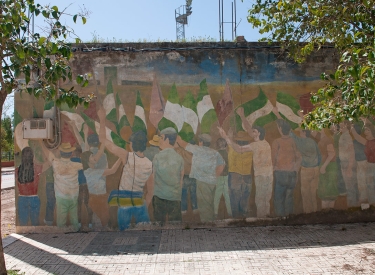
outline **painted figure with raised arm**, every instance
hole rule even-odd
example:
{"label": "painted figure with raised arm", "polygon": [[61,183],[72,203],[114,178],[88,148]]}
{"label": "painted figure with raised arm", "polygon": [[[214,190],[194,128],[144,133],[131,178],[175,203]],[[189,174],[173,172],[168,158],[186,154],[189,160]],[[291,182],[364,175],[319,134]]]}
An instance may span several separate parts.
{"label": "painted figure with raised arm", "polygon": [[88,159],[82,162],[82,153],[89,151],[89,145],[87,142],[87,138],[89,129],[86,123],[83,126],[83,132],[85,139],[85,141],[81,136],[78,131],[78,130],[74,121],[69,121],[68,123],[71,127],[76,138],[77,142],[79,145],[73,153],[71,160],[74,162],[78,162],[83,164],[83,170],[80,170],[78,176],[79,186],[78,207],[78,220],[80,228],[81,224],[82,210],[83,210],[82,205],[85,206],[88,218],[88,226],[91,230],[92,226],[93,212],[89,204],[89,191],[87,183],[87,180],[83,171],[89,168]]}
{"label": "painted figure with raised arm", "polygon": [[222,174],[225,164],[225,162],[221,155],[215,150],[210,148],[211,136],[207,134],[202,134],[198,136],[199,141],[198,145],[189,144],[183,140],[178,135],[177,140],[177,144],[193,154],[190,177],[197,179],[197,196],[198,210],[200,214],[200,218],[202,222],[212,221],[215,219],[214,210],[214,199],[217,181],[219,176]]}
{"label": "painted figure with raised arm", "polygon": [[56,201],[56,218],[57,226],[62,227],[66,225],[68,214],[70,218],[70,223],[75,231],[79,230],[77,211],[79,189],[78,176],[78,171],[83,169],[82,163],[79,163],[71,161],[72,152],[76,149],[69,143],[62,143],[59,147],[59,157],[56,157],[51,151],[46,148],[41,141],[41,147],[44,154],[51,164],[52,164],[54,180],[54,186]]}
{"label": "painted figure with raised arm", "polygon": [[272,109],[274,114],[279,117],[277,121],[277,128],[281,136],[281,137],[274,140],[272,144],[272,158],[275,182],[275,191],[274,200],[275,212],[277,216],[285,216],[293,214],[294,206],[294,200],[293,195],[297,180],[297,174],[300,168],[301,162],[301,156],[294,140],[290,135],[291,127],[289,123],[283,119],[281,119],[277,108]]}
{"label": "painted figure with raised arm", "polygon": [[218,138],[216,141],[216,148],[224,160],[225,162],[225,166],[222,173],[221,174],[218,178],[218,183],[217,181],[214,200],[214,207],[215,217],[219,216],[218,215],[219,205],[222,195],[223,196],[225,203],[227,212],[229,216],[232,216],[231,204],[228,187],[228,160],[227,143],[225,139],[223,138]]}
{"label": "painted figure with raised arm", "polygon": [[358,201],[357,196],[358,190],[355,174],[356,167],[355,156],[355,151],[352,136],[351,136],[348,128],[348,124],[344,122],[339,123],[341,134],[339,140],[338,149],[339,160],[340,158],[341,169],[345,186],[347,193],[347,207],[353,207],[358,206]]}
{"label": "painted figure with raised arm", "polygon": [[269,144],[265,139],[265,132],[264,128],[257,126],[252,126],[247,120],[244,115],[243,108],[238,108],[237,113],[241,118],[243,126],[249,134],[255,140],[248,145],[240,146],[231,140],[226,134],[222,128],[218,128],[221,135],[235,151],[240,153],[247,152],[253,152],[254,181],[256,188],[255,201],[257,209],[257,217],[266,217],[270,215],[270,202],[272,194],[273,178],[273,174],[271,154],[271,148]]}
{"label": "painted figure with raised arm", "polygon": [[322,209],[330,208],[334,208],[334,203],[336,199],[339,194],[337,182],[337,174],[338,172],[336,158],[336,154],[334,146],[334,142],[329,129],[322,129],[320,132],[320,139],[318,145],[321,153],[322,159],[320,167],[320,172],[318,190],[318,196],[322,201]]}
{"label": "painted figure with raised arm", "polygon": [[308,130],[297,129],[299,130],[299,136],[297,136],[292,130],[289,135],[293,138],[300,153],[302,158],[300,175],[301,177],[301,189],[302,201],[304,213],[309,213],[318,211],[317,192],[319,181],[319,167],[321,160],[321,155],[318,146],[316,142],[311,136],[311,132]]}
{"label": "painted figure with raised arm", "polygon": [[[88,197],[88,205],[93,213],[91,218],[89,214],[89,228],[91,228],[91,224],[93,220],[98,219],[100,220],[101,226],[105,228],[108,224],[109,218],[109,208],[107,202],[108,196],[106,182],[106,175],[102,174],[104,170],[108,169],[108,163],[107,156],[104,152],[105,147],[104,144],[100,144],[98,135],[96,133],[88,134],[88,128],[86,124],[83,126],[84,136],[84,141],[76,128],[74,121],[70,123],[76,138],[77,142],[81,145],[82,151],[81,157],[84,170],[83,172],[87,183],[87,190],[83,184],[80,188],[81,194],[79,197],[79,203],[82,204],[80,200],[82,198]],[[84,194],[88,189],[88,195]],[[79,220],[80,218],[80,212],[79,215]]]}
{"label": "painted figure with raised arm", "polygon": [[181,206],[182,189],[184,172],[184,160],[174,149],[177,137],[177,133],[175,129],[171,127],[169,127],[162,130],[160,134],[159,146],[162,151],[156,154],[153,160],[154,186],[152,202],[154,210],[154,219],[163,225],[166,221],[168,216],[168,221],[182,221]]}
{"label": "painted figure with raised arm", "polygon": [[368,203],[375,206],[375,129],[373,125],[365,122],[363,129],[364,137],[359,134],[354,127],[351,129],[351,133],[357,142],[364,145],[364,153],[367,159],[367,162],[357,166],[363,170],[367,169],[365,173],[366,177],[365,183],[366,187],[359,183],[359,187],[361,203],[365,203],[367,198]]}
{"label": "painted figure with raised arm", "polygon": [[[132,134],[129,141],[132,152],[128,152],[126,149],[118,147],[106,138],[106,129],[105,125],[106,115],[104,109],[99,109],[98,114],[100,121],[99,139],[102,144],[113,154],[119,157],[124,165],[122,174],[120,180],[118,192],[112,192],[110,197],[108,198],[108,202],[115,201],[118,207],[118,224],[120,231],[129,228],[132,217],[134,217],[136,223],[146,223],[150,221],[147,208],[146,201],[148,197],[144,193],[144,188],[152,173],[152,162],[143,155],[146,148],[147,138],[143,131],[138,131]],[[147,190],[151,190],[148,186]]]}

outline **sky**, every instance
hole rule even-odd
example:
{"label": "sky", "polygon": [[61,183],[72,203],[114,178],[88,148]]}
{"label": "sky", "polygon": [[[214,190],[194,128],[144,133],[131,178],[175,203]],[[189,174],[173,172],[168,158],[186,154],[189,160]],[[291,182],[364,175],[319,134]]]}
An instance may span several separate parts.
{"label": "sky", "polygon": [[[78,13],[83,7],[92,12],[84,26],[79,19],[75,25],[71,17],[67,17],[61,22],[73,28],[78,37],[84,42],[92,42],[94,37],[98,38],[103,42],[143,42],[176,41],[176,32],[175,9],[186,4],[185,0],[108,0],[104,1],[90,0],[62,1],[60,0],[35,0],[35,2],[43,5],[58,6],[60,10],[67,7],[67,13],[74,14]],[[188,17],[189,23],[185,28],[185,37],[186,41],[202,40],[207,41],[219,41],[220,37],[219,32],[219,0],[192,0],[192,14]],[[243,35],[247,41],[253,42],[259,40],[261,36],[256,29],[253,29],[246,19],[249,9],[255,0],[236,0],[237,10],[237,36]],[[233,0],[223,0],[224,12],[224,22],[230,22],[232,19],[232,13],[231,8]],[[224,24],[224,41],[232,41],[232,28],[230,23]],[[42,16],[40,14],[35,21],[35,32],[40,32],[40,28],[43,24]],[[7,104],[13,105],[13,97],[9,96],[6,103]],[[9,108],[6,114],[10,116],[13,112],[13,108]]]}
{"label": "sky", "polygon": [[[69,17],[63,22],[74,28],[76,32],[83,42],[88,42],[92,41],[95,35],[106,42],[139,42],[172,41],[176,41],[176,32],[175,9],[185,4],[185,0],[111,0],[102,1],[92,0],[77,0],[73,2],[53,0],[35,0],[42,5],[50,4],[51,6],[56,5],[61,9],[68,6],[72,2],[67,11],[74,14],[80,10],[80,7],[84,7],[92,12],[85,25],[80,22],[74,24]],[[219,41],[219,0],[192,0],[192,14],[189,18],[189,23],[185,29],[185,39],[189,41],[202,38],[209,40]],[[237,35],[244,35],[247,41],[257,41],[261,37],[257,30],[253,29],[246,19],[248,11],[254,0],[236,0],[237,8]],[[232,21],[231,4],[235,0],[223,0],[224,4],[224,22]],[[225,24],[224,29],[224,40],[232,41],[231,24]],[[37,26],[41,23],[37,21],[35,30],[38,30]]]}

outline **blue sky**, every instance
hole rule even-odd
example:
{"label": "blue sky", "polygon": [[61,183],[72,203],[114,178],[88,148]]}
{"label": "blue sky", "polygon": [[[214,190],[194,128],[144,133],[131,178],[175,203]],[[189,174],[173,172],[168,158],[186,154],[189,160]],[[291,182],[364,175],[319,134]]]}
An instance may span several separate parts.
{"label": "blue sky", "polygon": [[[98,36],[105,42],[144,42],[165,41],[175,41],[176,35],[175,9],[185,4],[185,0],[108,0],[104,1],[90,0],[64,1],[54,0],[35,0],[35,2],[44,5],[50,4],[58,6],[60,10],[68,6],[67,12],[73,14],[78,13],[81,7],[85,7],[92,12],[85,25],[80,21],[74,24],[71,18],[66,18],[63,22],[73,28],[78,36],[85,42],[91,42],[94,35]],[[185,37],[187,41],[202,38],[209,40],[219,41],[219,0],[193,0],[192,5],[192,14],[189,18],[189,23],[185,29]],[[236,0],[237,6],[237,35],[244,35],[247,41],[257,41],[261,36],[256,29],[253,29],[246,19],[248,11],[254,0]],[[224,21],[227,22],[231,21],[231,3],[235,0],[224,0]],[[232,41],[231,24],[224,24],[224,40]],[[40,32],[39,26],[43,26],[42,16],[38,16],[35,25],[35,32]],[[7,103],[13,105],[13,97],[8,97]],[[7,113],[9,115],[14,111],[11,107]]]}
{"label": "blue sky", "polygon": [[[108,0],[104,1],[88,0],[78,0],[73,2],[53,0],[36,0],[36,3],[56,5],[61,9],[72,3],[68,10],[71,13],[76,13],[80,8],[84,6],[92,12],[85,25],[80,22],[76,24],[67,19],[66,24],[72,26],[81,39],[86,42],[92,40],[94,34],[106,41],[132,42],[157,41],[174,41],[176,37],[175,8],[185,4],[185,0],[144,0],[140,1],[128,0]],[[193,0],[192,5],[192,14],[189,18],[189,24],[185,30],[185,36],[187,40],[203,37],[212,38],[217,41],[219,40],[219,16],[218,12],[219,0]],[[247,13],[254,0],[237,0],[237,24],[239,23],[237,30],[237,35],[244,35],[247,41],[256,41],[261,37],[257,30],[253,29],[246,19]],[[233,0],[224,0],[224,21],[231,21],[231,4]],[[224,30],[225,40],[231,41],[232,37],[230,24],[225,24]]]}

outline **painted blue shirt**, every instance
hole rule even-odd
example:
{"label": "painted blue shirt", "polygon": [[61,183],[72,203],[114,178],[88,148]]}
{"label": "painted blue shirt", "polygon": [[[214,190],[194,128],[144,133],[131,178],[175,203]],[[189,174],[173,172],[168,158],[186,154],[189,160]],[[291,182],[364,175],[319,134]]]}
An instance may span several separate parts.
{"label": "painted blue shirt", "polygon": [[[87,183],[86,178],[84,174],[83,169],[78,171],[78,179],[79,185]],[[80,158],[78,157],[72,157],[70,160],[73,162],[82,163]]]}

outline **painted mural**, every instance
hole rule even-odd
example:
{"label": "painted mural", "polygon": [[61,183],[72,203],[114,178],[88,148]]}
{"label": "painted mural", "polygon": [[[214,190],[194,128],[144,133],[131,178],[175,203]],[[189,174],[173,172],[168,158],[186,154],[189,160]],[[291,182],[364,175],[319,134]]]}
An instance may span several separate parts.
{"label": "painted mural", "polygon": [[249,52],[243,51],[216,52],[207,50],[202,54],[186,52],[145,53],[134,56],[128,53],[112,53],[110,57],[92,53],[78,53],[72,62],[77,73],[89,72],[94,76],[85,92],[94,92],[97,96],[88,109],[80,107],[72,109],[64,105],[59,108],[60,118],[61,142],[57,149],[50,150],[44,141],[22,139],[22,119],[48,117],[57,110],[53,103],[34,99],[24,94],[16,94],[15,120],[17,225],[21,227],[34,226],[69,228],[73,230],[124,230],[149,224],[159,226],[177,223],[198,224],[230,219],[285,217],[292,214],[311,213],[331,208],[344,209],[375,203],[375,128],[371,122],[353,124],[346,122],[318,132],[303,130],[299,127],[304,112],[311,110],[310,93],[323,84],[317,78],[321,71],[330,69],[333,61],[327,57],[309,61],[308,65],[296,65],[270,51]]}

